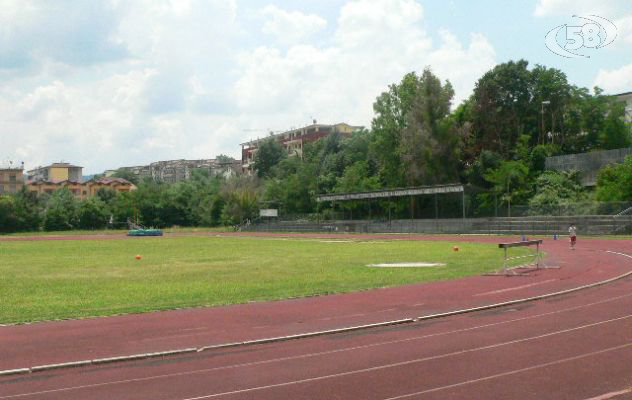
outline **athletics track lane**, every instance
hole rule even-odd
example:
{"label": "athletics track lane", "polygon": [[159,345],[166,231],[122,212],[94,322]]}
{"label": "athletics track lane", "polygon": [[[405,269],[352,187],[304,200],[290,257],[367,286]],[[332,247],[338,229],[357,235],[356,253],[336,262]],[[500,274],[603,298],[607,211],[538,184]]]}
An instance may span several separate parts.
{"label": "athletics track lane", "polygon": [[626,279],[616,283],[552,299],[420,323],[279,343],[138,362],[45,372],[31,375],[0,378],[0,400],[17,399],[171,399],[175,400],[212,399],[359,399],[367,400],[406,399],[629,399],[632,382],[632,279]]}
{"label": "athletics track lane", "polygon": [[[571,288],[609,278],[632,270],[632,260],[598,250],[607,247],[619,251],[630,251],[630,241],[610,240],[585,240],[580,243],[580,250],[570,252],[565,241],[546,240],[544,247],[554,261],[562,265],[563,269],[539,271],[526,278],[485,277],[477,276],[454,281],[424,284],[339,295],[223,307],[194,309],[73,321],[48,322],[31,325],[0,327],[0,369],[22,368],[38,365],[161,351],[296,334],[419,316],[533,296]],[[496,243],[510,238],[467,236],[449,236],[345,235],[346,238],[393,238],[409,240],[477,241]],[[320,235],[292,235],[317,239]],[[282,235],[264,234],[258,236],[277,237]]]}

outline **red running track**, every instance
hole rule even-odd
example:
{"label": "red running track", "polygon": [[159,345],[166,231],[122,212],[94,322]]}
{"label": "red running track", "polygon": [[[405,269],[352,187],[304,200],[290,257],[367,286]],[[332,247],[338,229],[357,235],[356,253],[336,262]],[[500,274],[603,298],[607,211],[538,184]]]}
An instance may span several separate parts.
{"label": "red running track", "polygon": [[[606,248],[618,251],[630,251],[630,241],[586,241],[581,251],[569,252],[565,242],[548,242],[546,249],[559,263],[565,263],[563,269],[542,271],[527,280],[520,278],[475,277],[457,281],[365,292],[355,294],[210,309],[201,309],[89,320],[59,322],[0,328],[2,343],[2,361],[11,368],[54,362],[60,362],[204,345],[242,339],[267,337],[420,315],[534,295],[567,288],[608,278],[632,269],[632,264],[619,255],[597,251]],[[469,317],[455,317],[428,325],[408,326],[343,335],[234,350],[223,354],[203,353],[188,357],[103,368],[60,371],[52,374],[39,373],[28,377],[16,377],[0,380],[0,393],[4,395],[4,390],[32,390],[34,382],[47,381],[50,385],[37,390],[51,390],[50,387],[71,387],[84,380],[86,374],[97,377],[97,383],[110,382],[112,377],[108,371],[123,371],[124,376],[136,376],[131,372],[153,370],[147,366],[178,365],[184,372],[167,370],[166,375],[178,374],[189,384],[173,383],[174,395],[166,398],[187,398],[176,396],[190,389],[231,391],[220,385],[218,389],[190,380],[188,371],[195,370],[198,362],[203,370],[206,361],[223,359],[227,364],[215,371],[236,371],[225,366],[237,362],[254,362],[259,365],[271,366],[275,363],[248,361],[250,357],[270,349],[270,356],[300,351],[303,345],[321,346],[341,341],[350,341],[348,346],[355,347],[355,342],[384,336],[400,335],[420,329],[429,329],[449,322],[457,324],[470,321]],[[335,375],[330,378],[303,378],[275,383],[271,376],[250,371],[239,375],[246,383],[250,381],[243,376],[254,378],[252,383],[265,382],[269,388],[231,394],[240,398],[260,398],[259,391],[299,388],[297,398],[356,398],[343,390],[329,389],[328,396],[318,397],[310,387],[321,381],[343,377],[362,381],[351,386],[363,387],[367,381],[361,375],[365,373],[332,372],[321,376]],[[118,398],[147,398],[157,396],[150,387],[158,387],[154,381],[141,374],[142,381],[121,383],[121,392],[116,392],[118,385],[102,385],[85,388],[86,394],[58,398],[101,398],[101,394]],[[591,293],[597,303],[610,296],[611,290],[629,290],[629,280],[613,285],[576,294],[573,299],[585,299],[584,293]],[[558,334],[568,335],[588,329],[615,326],[630,334],[628,317]],[[370,365],[367,361],[376,361],[375,354],[366,356],[362,353],[332,361],[337,368],[361,360],[363,365]],[[304,369],[316,371],[326,367],[319,362],[305,367],[291,367],[282,362],[275,369],[282,376]],[[387,372],[418,364],[406,359],[402,365],[392,362],[375,370]],[[564,361],[563,357],[558,360],[560,365],[606,354],[604,347],[603,352]],[[530,374],[540,368],[557,368],[557,363],[517,372],[517,375]],[[627,362],[632,362],[626,347],[614,348],[607,351],[627,354]],[[410,348],[393,351],[401,357],[414,354]],[[489,241],[501,241],[497,238],[459,238],[458,240]],[[523,313],[532,306],[508,308],[512,313]],[[575,312],[566,312],[572,322],[582,321]],[[56,398],[54,394],[66,392],[44,392],[39,398]],[[632,310],[624,297],[616,300],[625,303],[618,308]],[[218,383],[241,387],[228,379],[221,378]],[[537,307],[552,308],[548,303],[538,302]],[[504,313],[493,312],[475,314],[496,316]],[[579,339],[582,349],[590,348],[583,339]],[[432,240],[457,240],[453,237],[439,237]],[[599,305],[583,307],[593,316],[595,312],[590,309]],[[511,375],[501,375],[502,381],[514,379]],[[140,385],[135,389],[125,389],[127,384]],[[264,398],[280,398],[271,394],[263,394]],[[494,378],[466,384],[491,382]],[[542,347],[548,355],[549,344]],[[172,393],[167,389],[161,389],[160,393]],[[619,397],[627,395],[624,387]],[[255,326],[263,320],[269,324]],[[552,317],[541,316],[543,322]],[[514,336],[525,330],[513,331]],[[223,329],[213,328],[221,323]],[[456,346],[466,345],[459,340]],[[217,381],[213,372],[211,381]],[[440,349],[444,339],[439,339]],[[433,392],[418,395],[425,396]]]}
{"label": "red running track", "polygon": [[165,399],[182,400],[205,399],[350,399],[376,400],[397,399],[618,399],[632,398],[632,280],[628,280],[554,299],[427,322],[216,352],[212,351],[183,356],[104,366],[52,371],[29,375],[0,378],[0,399]]}
{"label": "red running track", "polygon": [[[568,250],[566,241],[547,240],[544,246],[552,262],[560,264],[564,268],[557,270],[543,270],[525,278],[485,277],[477,276],[459,280],[368,291],[357,293],[223,307],[181,310],[137,315],[0,327],[0,370],[161,351],[296,334],[426,315],[538,295],[571,288],[610,278],[632,270],[632,260],[598,250],[630,251],[630,241],[604,240],[583,241],[579,250],[572,252]],[[404,239],[425,240],[448,240],[501,242],[509,239],[494,237],[413,237],[406,235]],[[361,238],[392,238],[394,235],[355,235]],[[323,235],[327,237],[340,237],[340,235]],[[311,237],[323,237],[315,235],[301,235]]]}

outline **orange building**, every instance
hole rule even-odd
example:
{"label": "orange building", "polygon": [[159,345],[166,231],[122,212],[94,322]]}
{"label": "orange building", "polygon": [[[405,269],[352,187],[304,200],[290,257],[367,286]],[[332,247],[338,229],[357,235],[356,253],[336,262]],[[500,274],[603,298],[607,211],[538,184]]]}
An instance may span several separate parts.
{"label": "orange building", "polygon": [[65,188],[69,189],[77,199],[83,200],[97,195],[98,189],[107,188],[120,192],[128,192],[136,189],[136,186],[127,180],[120,178],[103,178],[99,179],[94,179],[84,183],[81,183],[67,180],[58,182],[39,181],[29,182],[27,186],[29,191],[39,194],[52,194],[54,191]]}
{"label": "orange building", "polygon": [[108,177],[104,178],[89,180],[85,185],[89,188],[88,193],[89,196],[96,196],[98,191],[101,189],[105,189],[109,188],[120,193],[136,190],[136,186],[127,180],[122,178],[117,178]]}

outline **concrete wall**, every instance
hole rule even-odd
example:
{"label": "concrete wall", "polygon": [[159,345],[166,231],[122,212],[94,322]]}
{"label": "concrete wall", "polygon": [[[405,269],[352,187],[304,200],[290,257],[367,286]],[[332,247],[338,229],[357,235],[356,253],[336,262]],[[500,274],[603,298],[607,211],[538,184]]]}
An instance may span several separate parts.
{"label": "concrete wall", "polygon": [[595,186],[599,170],[608,165],[624,162],[625,158],[632,155],[632,147],[612,150],[598,151],[568,155],[551,157],[547,157],[545,163],[545,169],[550,170],[564,171],[573,170],[580,171],[582,175],[582,183],[586,186]]}

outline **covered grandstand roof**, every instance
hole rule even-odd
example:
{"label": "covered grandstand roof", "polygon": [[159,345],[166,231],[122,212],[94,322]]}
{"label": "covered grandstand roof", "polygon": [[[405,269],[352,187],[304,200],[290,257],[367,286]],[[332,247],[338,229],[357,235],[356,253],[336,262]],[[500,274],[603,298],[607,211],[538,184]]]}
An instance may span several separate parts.
{"label": "covered grandstand roof", "polygon": [[454,193],[461,193],[465,191],[465,186],[461,184],[449,184],[445,185],[425,186],[407,188],[383,190],[366,192],[348,193],[326,194],[317,196],[317,202],[332,201],[343,201],[385,198],[402,197],[433,194]]}

